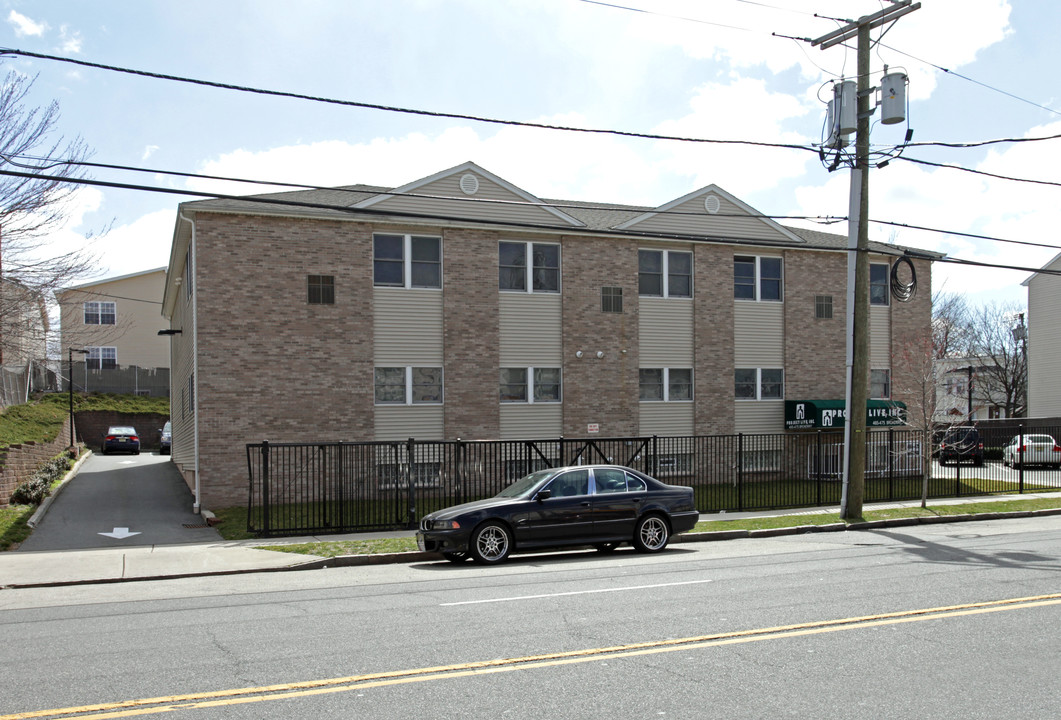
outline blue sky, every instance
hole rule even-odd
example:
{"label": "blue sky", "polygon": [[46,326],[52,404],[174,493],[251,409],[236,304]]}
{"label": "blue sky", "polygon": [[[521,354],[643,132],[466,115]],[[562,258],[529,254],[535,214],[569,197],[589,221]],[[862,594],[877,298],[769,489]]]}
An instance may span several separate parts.
{"label": "blue sky", "polygon": [[[376,104],[513,120],[703,138],[803,144],[820,141],[825,108],[818,95],[832,78],[855,73],[855,53],[842,47],[824,51],[773,34],[818,38],[837,25],[812,13],[848,19],[880,10],[882,0],[631,0],[621,4],[650,14],[576,0],[319,0],[304,2],[249,0],[160,2],[0,0],[0,46],[92,62],[226,83]],[[814,154],[800,151],[594,136],[407,115],[235,92],[15,56],[4,58],[5,69],[36,76],[35,101],[59,100],[63,134],[85,138],[99,162],[195,173],[322,185],[407,183],[470,159],[538,197],[656,206],[713,182],[762,212],[773,215],[847,215],[849,172],[827,172]],[[873,54],[874,73],[887,64],[910,74],[910,118],[915,142],[972,142],[1000,138],[1042,137],[1061,133],[1055,69],[1061,66],[1055,31],[1061,24],[1061,4],[1030,0],[922,0],[923,8],[900,19]],[[896,161],[871,173],[870,218],[1058,246],[1059,189]],[[93,245],[101,257],[100,276],[115,276],[166,264],[179,196],[95,188],[79,191],[68,227],[52,238],[55,249],[86,243],[85,236],[110,224],[112,231]],[[1061,140],[971,149],[908,148],[906,156],[1012,176],[1057,181]],[[974,260],[1039,267],[1061,251],[874,225],[870,236]],[[933,288],[968,294],[971,301],[1025,301],[1024,272],[936,265]],[[221,183],[100,170],[94,178],[199,191],[258,192]],[[879,146],[897,142],[907,126],[874,125],[872,139]],[[844,223],[821,228],[845,235]]]}

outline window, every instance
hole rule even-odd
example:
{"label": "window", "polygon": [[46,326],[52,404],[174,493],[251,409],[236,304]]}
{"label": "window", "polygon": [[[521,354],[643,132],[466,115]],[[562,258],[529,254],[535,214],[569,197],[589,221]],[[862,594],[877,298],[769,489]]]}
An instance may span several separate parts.
{"label": "window", "polygon": [[375,394],[375,403],[385,405],[441,404],[443,400],[443,389],[442,368],[434,367],[377,367],[374,374]]}
{"label": "window", "polygon": [[648,402],[676,402],[689,401],[693,400],[692,375],[692,370],[683,368],[649,368],[639,370],[640,400]]}
{"label": "window", "polygon": [[114,325],[116,321],[116,303],[112,302],[84,302],[84,323],[94,325]]}
{"label": "window", "polygon": [[309,304],[334,304],[334,276],[328,275],[308,275],[308,300]]}
{"label": "window", "polygon": [[886,306],[889,305],[890,288],[889,275],[889,266],[886,264],[870,264],[870,305]]}
{"label": "window", "polygon": [[815,297],[815,317],[818,319],[831,319],[833,316],[833,299],[831,295],[819,295]]}
{"label": "window", "polygon": [[734,371],[734,380],[735,398],[739,400],[757,400],[784,399],[783,369],[763,368],[741,368]]}
{"label": "window", "polygon": [[601,292],[601,310],[605,313],[623,313],[623,291],[622,287],[602,287]]}
{"label": "window", "polygon": [[639,294],[643,296],[658,297],[680,297],[689,298],[692,294],[692,253],[688,252],[653,250],[639,250]]}
{"label": "window", "polygon": [[596,468],[593,473],[597,494],[618,493],[631,491],[643,491],[647,488],[646,484],[642,479],[618,469],[604,468]]}
{"label": "window", "polygon": [[86,360],[88,369],[98,370],[117,369],[116,351],[116,347],[89,347]]}
{"label": "window", "polygon": [[551,498],[587,495],[589,491],[588,481],[590,472],[586,469],[579,469],[563,473],[554,478],[545,489],[549,489]]}
{"label": "window", "polygon": [[380,287],[423,288],[441,288],[441,238],[428,236],[404,235],[388,235],[378,234],[373,236],[374,246],[373,262],[374,274],[374,285]]}
{"label": "window", "polygon": [[890,399],[890,370],[870,370],[869,389],[869,397],[875,399]]}
{"label": "window", "polygon": [[734,256],[734,295],[735,299],[763,301],[781,301],[783,297],[783,266],[782,259],[776,257]]}
{"label": "window", "polygon": [[518,242],[499,242],[499,290],[507,291],[536,292],[555,293],[559,292],[560,273],[560,246],[551,244]]}
{"label": "window", "polygon": [[500,402],[505,403],[544,403],[561,401],[561,368],[532,368],[502,368],[500,372]]}

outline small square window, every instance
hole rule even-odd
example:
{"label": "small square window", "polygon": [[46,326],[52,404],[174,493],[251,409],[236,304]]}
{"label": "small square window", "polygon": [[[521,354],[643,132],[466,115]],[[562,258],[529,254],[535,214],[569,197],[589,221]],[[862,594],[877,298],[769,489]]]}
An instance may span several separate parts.
{"label": "small square window", "polygon": [[334,304],[334,276],[328,275],[308,275],[308,300],[309,304]]}
{"label": "small square window", "polygon": [[815,317],[818,319],[831,319],[833,316],[833,299],[831,295],[817,295],[815,298]]}
{"label": "small square window", "polygon": [[620,287],[602,287],[601,292],[601,311],[607,313],[623,313],[623,289]]}

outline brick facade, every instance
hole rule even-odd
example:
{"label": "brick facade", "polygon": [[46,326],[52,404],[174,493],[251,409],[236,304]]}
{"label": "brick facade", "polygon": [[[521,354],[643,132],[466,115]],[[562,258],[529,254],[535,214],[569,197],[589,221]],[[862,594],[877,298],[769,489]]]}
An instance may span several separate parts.
{"label": "brick facade", "polygon": [[[56,438],[49,442],[30,442],[10,446],[0,451],[0,505],[7,505],[13,492],[19,484],[30,479],[40,464],[58,455],[70,446],[70,430],[68,421],[63,426]],[[75,423],[75,432],[79,431]]]}

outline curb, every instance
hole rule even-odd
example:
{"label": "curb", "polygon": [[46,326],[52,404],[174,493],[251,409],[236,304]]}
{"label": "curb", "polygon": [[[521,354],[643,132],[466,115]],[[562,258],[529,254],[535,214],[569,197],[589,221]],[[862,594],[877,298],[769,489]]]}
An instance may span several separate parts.
{"label": "curb", "polygon": [[[750,538],[765,538],[826,532],[867,531],[906,526],[1051,516],[1061,515],[1061,508],[1050,509],[954,515],[930,516],[918,518],[901,518],[866,522],[850,525],[841,522],[822,525],[806,525],[760,530],[730,530],[683,534],[672,539],[672,544],[721,541]],[[167,574],[152,576],[15,584],[0,585],[3,589],[20,589],[137,582],[204,577],[313,570],[333,568],[436,561],[443,559],[440,553],[411,551],[369,555],[348,555],[309,560],[284,567],[212,571],[197,573]]]}

